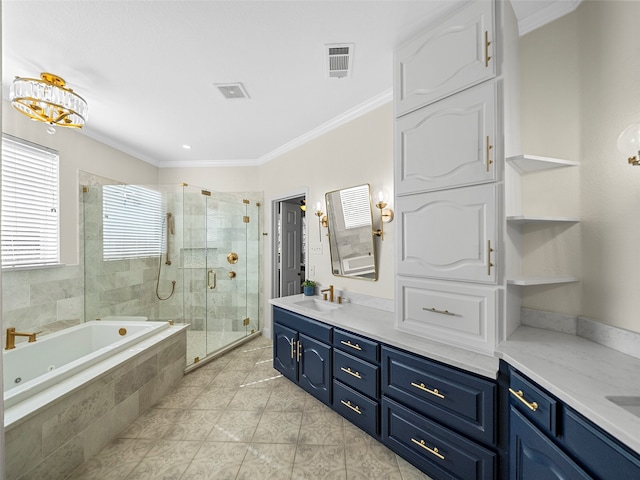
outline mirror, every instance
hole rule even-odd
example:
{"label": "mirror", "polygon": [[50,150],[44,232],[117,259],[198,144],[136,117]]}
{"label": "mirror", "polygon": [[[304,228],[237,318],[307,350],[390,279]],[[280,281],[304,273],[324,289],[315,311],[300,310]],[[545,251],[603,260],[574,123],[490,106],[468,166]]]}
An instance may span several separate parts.
{"label": "mirror", "polygon": [[376,281],[377,275],[375,249],[373,234],[370,189],[368,184],[362,185],[326,193],[325,197],[327,213],[332,274],[338,276]]}

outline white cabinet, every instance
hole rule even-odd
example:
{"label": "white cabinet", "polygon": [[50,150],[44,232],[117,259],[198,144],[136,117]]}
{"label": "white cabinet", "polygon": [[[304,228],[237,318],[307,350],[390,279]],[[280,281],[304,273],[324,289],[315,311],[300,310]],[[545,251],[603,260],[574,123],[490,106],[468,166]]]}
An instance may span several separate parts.
{"label": "white cabinet", "polygon": [[496,324],[494,320],[497,314],[498,292],[495,288],[451,282],[439,282],[415,278],[400,277],[396,285],[396,298],[400,305],[401,315],[396,318],[396,326],[398,330],[429,337],[447,343],[451,343],[485,353],[493,353]]}
{"label": "white cabinet", "polygon": [[395,105],[396,116],[400,116],[425,105],[491,78],[497,74],[495,55],[494,26],[494,3],[490,1],[475,1],[411,41],[396,51],[394,79]]}
{"label": "white cabinet", "polygon": [[497,207],[497,198],[498,186],[492,184],[399,197],[396,200],[396,209],[400,235],[397,241],[397,274],[406,275],[492,284],[497,282],[496,248],[498,236]]}
{"label": "white cabinet", "polygon": [[496,128],[497,82],[490,82],[462,92],[403,116],[396,121],[395,156],[395,189],[397,195],[496,181],[499,163],[495,162],[496,154]]}

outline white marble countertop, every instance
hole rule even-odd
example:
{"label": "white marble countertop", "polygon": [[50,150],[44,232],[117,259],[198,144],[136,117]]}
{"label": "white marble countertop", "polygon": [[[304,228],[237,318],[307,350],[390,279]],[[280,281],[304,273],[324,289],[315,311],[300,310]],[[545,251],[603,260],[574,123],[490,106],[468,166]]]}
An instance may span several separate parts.
{"label": "white marble countertop", "polygon": [[507,341],[500,344],[494,357],[443,344],[395,330],[394,313],[354,304],[345,304],[333,310],[322,312],[296,304],[311,297],[296,295],[269,300],[272,304],[286,309],[420,355],[493,379],[497,377],[499,358],[503,359],[636,452],[640,453],[640,417],[609,401],[607,396],[625,396],[640,397],[640,359],[625,354],[574,335],[521,326]]}
{"label": "white marble countertop", "polygon": [[308,298],[320,299],[320,296],[306,297],[301,294],[269,300],[271,304],[307,316],[336,327],[342,327],[352,332],[402,349],[453,366],[493,379],[497,378],[499,360],[495,357],[440,343],[399,331],[395,329],[394,313],[351,303],[346,303],[333,310],[321,312],[296,304]]}
{"label": "white marble countertop", "polygon": [[523,326],[497,348],[497,354],[507,362],[632,449],[640,454],[640,417],[609,401],[606,396],[629,396],[640,397],[640,359],[625,354],[574,335]]}

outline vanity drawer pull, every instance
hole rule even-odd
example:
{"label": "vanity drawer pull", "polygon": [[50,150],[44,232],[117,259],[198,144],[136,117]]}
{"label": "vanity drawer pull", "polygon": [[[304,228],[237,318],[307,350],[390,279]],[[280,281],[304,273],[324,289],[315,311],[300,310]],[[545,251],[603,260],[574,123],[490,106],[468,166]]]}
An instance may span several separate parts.
{"label": "vanity drawer pull", "polygon": [[353,344],[349,341],[341,341],[341,344],[352,348],[360,351],[363,349],[357,344]]}
{"label": "vanity drawer pull", "polygon": [[509,392],[530,409],[530,410],[535,412],[538,408],[538,406],[537,402],[528,402],[524,397],[522,390],[515,391],[513,388],[509,388]]}
{"label": "vanity drawer pull", "polygon": [[425,386],[424,383],[418,384],[411,382],[412,386],[426,392],[445,400],[445,396],[440,393],[439,393],[438,389],[430,389]]}
{"label": "vanity drawer pull", "polygon": [[350,401],[347,401],[341,400],[341,403],[355,412],[360,415],[362,413],[359,408],[358,406],[353,406]]}
{"label": "vanity drawer pull", "polygon": [[435,447],[432,449],[427,446],[426,445],[423,439],[419,441],[411,437],[411,441],[429,452],[442,460],[446,459],[445,458],[444,456],[440,454],[437,447]]}
{"label": "vanity drawer pull", "polygon": [[341,367],[341,370],[348,374],[349,374],[359,379],[362,379],[362,376],[357,371],[355,372],[350,369],[350,367],[344,368],[345,367]]}
{"label": "vanity drawer pull", "polygon": [[423,307],[422,310],[433,312],[435,313],[453,316],[457,315],[454,313],[452,313],[447,310],[441,310],[434,308]]}

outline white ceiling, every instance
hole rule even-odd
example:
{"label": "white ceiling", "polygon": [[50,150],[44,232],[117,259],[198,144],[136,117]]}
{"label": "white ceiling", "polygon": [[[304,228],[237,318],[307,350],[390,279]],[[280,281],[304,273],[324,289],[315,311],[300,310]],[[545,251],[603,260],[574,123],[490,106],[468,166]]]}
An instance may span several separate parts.
{"label": "white ceiling", "polygon": [[[136,1],[93,0],[3,0],[2,4],[3,96],[7,100],[9,85],[15,76],[36,77],[43,71],[58,74],[89,103],[89,118],[83,133],[160,167],[261,164],[308,139],[391,99],[393,49],[439,15],[460,5],[458,0],[387,1],[275,0],[249,1],[174,0]],[[515,8],[522,34],[575,9],[580,0],[516,0]],[[326,79],[325,43],[355,43],[352,78],[348,79]],[[212,84],[242,82],[251,99],[227,101]],[[182,148],[183,143],[193,146],[189,151]]]}

